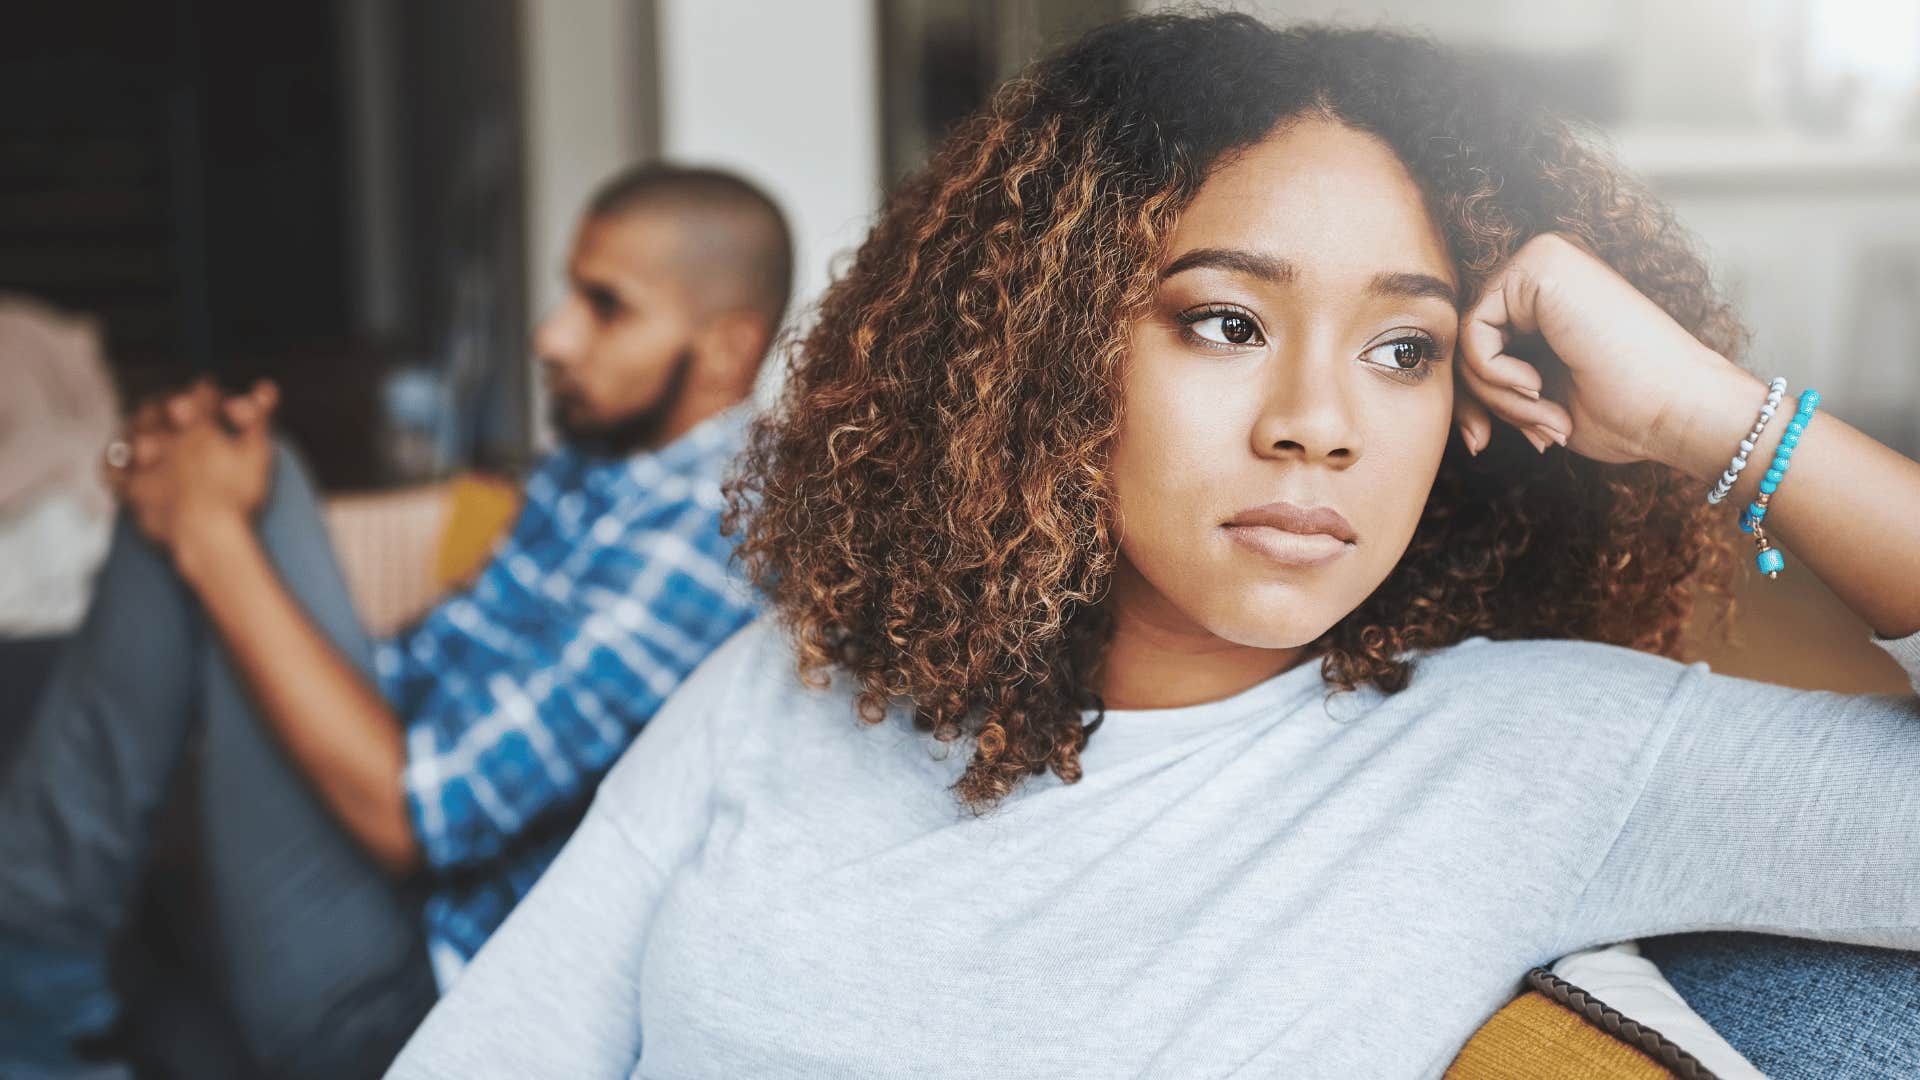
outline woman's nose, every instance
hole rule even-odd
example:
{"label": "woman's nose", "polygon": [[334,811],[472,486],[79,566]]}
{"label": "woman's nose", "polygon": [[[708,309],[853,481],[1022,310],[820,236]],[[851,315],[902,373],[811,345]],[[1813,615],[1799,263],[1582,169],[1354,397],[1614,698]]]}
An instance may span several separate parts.
{"label": "woman's nose", "polygon": [[1309,461],[1328,460],[1344,465],[1356,460],[1361,446],[1351,392],[1343,380],[1349,374],[1340,369],[1338,360],[1323,357],[1286,359],[1275,365],[1276,371],[1269,383],[1252,435],[1254,452],[1261,456],[1297,456]]}

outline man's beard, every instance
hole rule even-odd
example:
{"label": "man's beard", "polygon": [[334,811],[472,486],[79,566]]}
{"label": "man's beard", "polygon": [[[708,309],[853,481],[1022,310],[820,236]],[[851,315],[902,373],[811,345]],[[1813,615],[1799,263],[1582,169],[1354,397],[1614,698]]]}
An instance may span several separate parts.
{"label": "man's beard", "polygon": [[578,423],[568,416],[564,402],[557,394],[550,403],[550,419],[553,427],[569,445],[589,456],[619,458],[644,450],[656,448],[668,423],[686,395],[695,358],[691,348],[683,350],[675,356],[663,387],[650,404],[624,417],[605,423]]}

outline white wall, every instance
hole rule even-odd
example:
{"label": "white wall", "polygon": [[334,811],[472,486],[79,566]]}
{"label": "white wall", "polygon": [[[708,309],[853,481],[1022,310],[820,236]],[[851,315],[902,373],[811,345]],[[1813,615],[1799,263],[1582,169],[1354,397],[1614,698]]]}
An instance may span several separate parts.
{"label": "white wall", "polygon": [[[1607,51],[1620,58],[1621,90],[1626,119],[1631,123],[1748,124],[1757,122],[1768,90],[1782,66],[1781,39],[1801,6],[1823,0],[1230,0],[1224,6],[1249,12],[1274,23],[1302,20],[1412,28],[1450,45],[1514,49],[1545,57]],[[1179,7],[1185,0],[1134,0],[1138,11]],[[1848,7],[1868,7],[1886,0],[1845,0]]]}
{"label": "white wall", "polygon": [[[1860,119],[1854,131],[1795,132],[1787,123],[1786,91],[1809,33],[1852,62],[1871,65],[1889,81],[1915,83],[1917,0],[1430,0],[1241,0],[1232,5],[1278,22],[1293,18],[1396,23],[1423,28],[1447,44],[1495,44],[1548,56],[1556,51],[1609,50],[1619,59],[1624,123],[1610,135],[1624,164],[1650,181],[1694,236],[1753,335],[1749,364],[1763,376],[1786,375],[1793,394],[1810,384],[1821,389],[1831,407],[1902,452],[1920,453],[1920,167],[1920,141],[1877,139]],[[1143,10],[1168,6],[1164,0],[1137,0]]]}
{"label": "white wall", "polygon": [[[1420,29],[1447,43],[1477,43],[1502,46],[1525,45],[1546,50],[1575,49],[1610,40],[1621,17],[1621,3],[1589,0],[1229,0],[1212,6],[1248,12],[1277,25],[1295,21],[1327,21],[1352,25],[1384,25]],[[1189,7],[1187,0],[1135,0],[1135,10],[1148,11]]]}
{"label": "white wall", "polygon": [[[803,317],[829,279],[829,260],[858,246],[880,201],[879,114],[875,4],[868,0],[817,0],[779,4],[740,0],[653,0],[652,43],[646,40],[645,0],[522,0],[528,199],[528,306],[535,320],[561,297],[560,271],[580,206],[600,181],[644,152],[646,111],[641,88],[653,82],[659,88],[659,153],[670,161],[728,167],[762,185],[779,201],[793,228],[796,253],[793,313]],[[545,442],[544,404],[536,402],[540,441]],[[772,380],[763,380],[762,394],[772,394]]]}
{"label": "white wall", "polygon": [[[642,20],[634,0],[521,0],[524,129],[524,167],[527,195],[527,309],[531,326],[564,296],[562,272],[580,207],[600,182],[635,159],[640,151],[640,65],[651,61],[638,50]],[[544,397],[538,377],[532,379],[535,443],[549,444]]]}
{"label": "white wall", "polygon": [[525,132],[525,172],[528,196],[529,313],[536,319],[563,295],[561,273],[578,213],[587,196],[608,176],[633,161],[640,148],[636,76],[631,65],[646,62],[634,49],[638,18],[630,0],[568,0],[564,3],[522,0]]}
{"label": "white wall", "polygon": [[657,31],[659,39],[662,149],[666,157],[686,163],[728,167],[764,186],[780,202],[794,230],[796,265],[793,313],[803,317],[827,281],[830,259],[855,247],[865,235],[880,199],[878,72],[875,10],[873,0],[807,0],[803,3],[766,3],[753,0],[658,0]]}

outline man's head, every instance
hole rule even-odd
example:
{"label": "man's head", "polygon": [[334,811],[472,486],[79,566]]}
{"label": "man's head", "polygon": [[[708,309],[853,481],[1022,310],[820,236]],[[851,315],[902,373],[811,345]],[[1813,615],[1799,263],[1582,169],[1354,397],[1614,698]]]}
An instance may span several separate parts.
{"label": "man's head", "polygon": [[637,167],[612,178],[594,195],[582,217],[566,270],[569,288],[565,300],[542,320],[533,342],[545,372],[554,427],[564,439],[592,452],[615,456],[660,446],[747,396],[784,313],[791,284],[791,241],[784,217],[769,197],[751,183],[723,171],[654,164]]}

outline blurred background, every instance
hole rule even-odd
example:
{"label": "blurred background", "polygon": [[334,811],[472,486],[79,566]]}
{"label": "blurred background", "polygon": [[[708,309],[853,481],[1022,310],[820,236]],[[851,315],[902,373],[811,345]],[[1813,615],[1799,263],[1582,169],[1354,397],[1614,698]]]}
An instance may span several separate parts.
{"label": "blurred background", "polygon": [[[0,62],[0,295],[31,301],[91,342],[122,402],[204,372],[232,384],[270,375],[286,387],[284,420],[329,490],[345,496],[439,481],[474,468],[514,473],[547,443],[527,339],[532,321],[561,295],[560,271],[576,213],[597,182],[626,163],[656,157],[733,167],[766,186],[796,226],[798,318],[863,232],[889,184],[921,161],[946,127],[1038,52],[1099,22],[1160,5],[1149,0],[313,0],[63,0],[10,5]],[[1754,329],[1753,368],[1819,388],[1836,413],[1906,453],[1920,456],[1920,0],[1440,0],[1406,3],[1263,0],[1230,5],[1267,16],[1406,25],[1471,53],[1608,133],[1623,160],[1675,204]],[[1847,642],[1863,631],[1830,599],[1768,586],[1755,607],[1753,646],[1777,681],[1901,690],[1896,668],[1871,649],[1783,673],[1765,641],[1766,604],[1785,605],[1802,634],[1827,631]],[[0,509],[0,538],[25,520],[14,506]],[[0,633],[30,637],[35,625],[16,621]]]}

